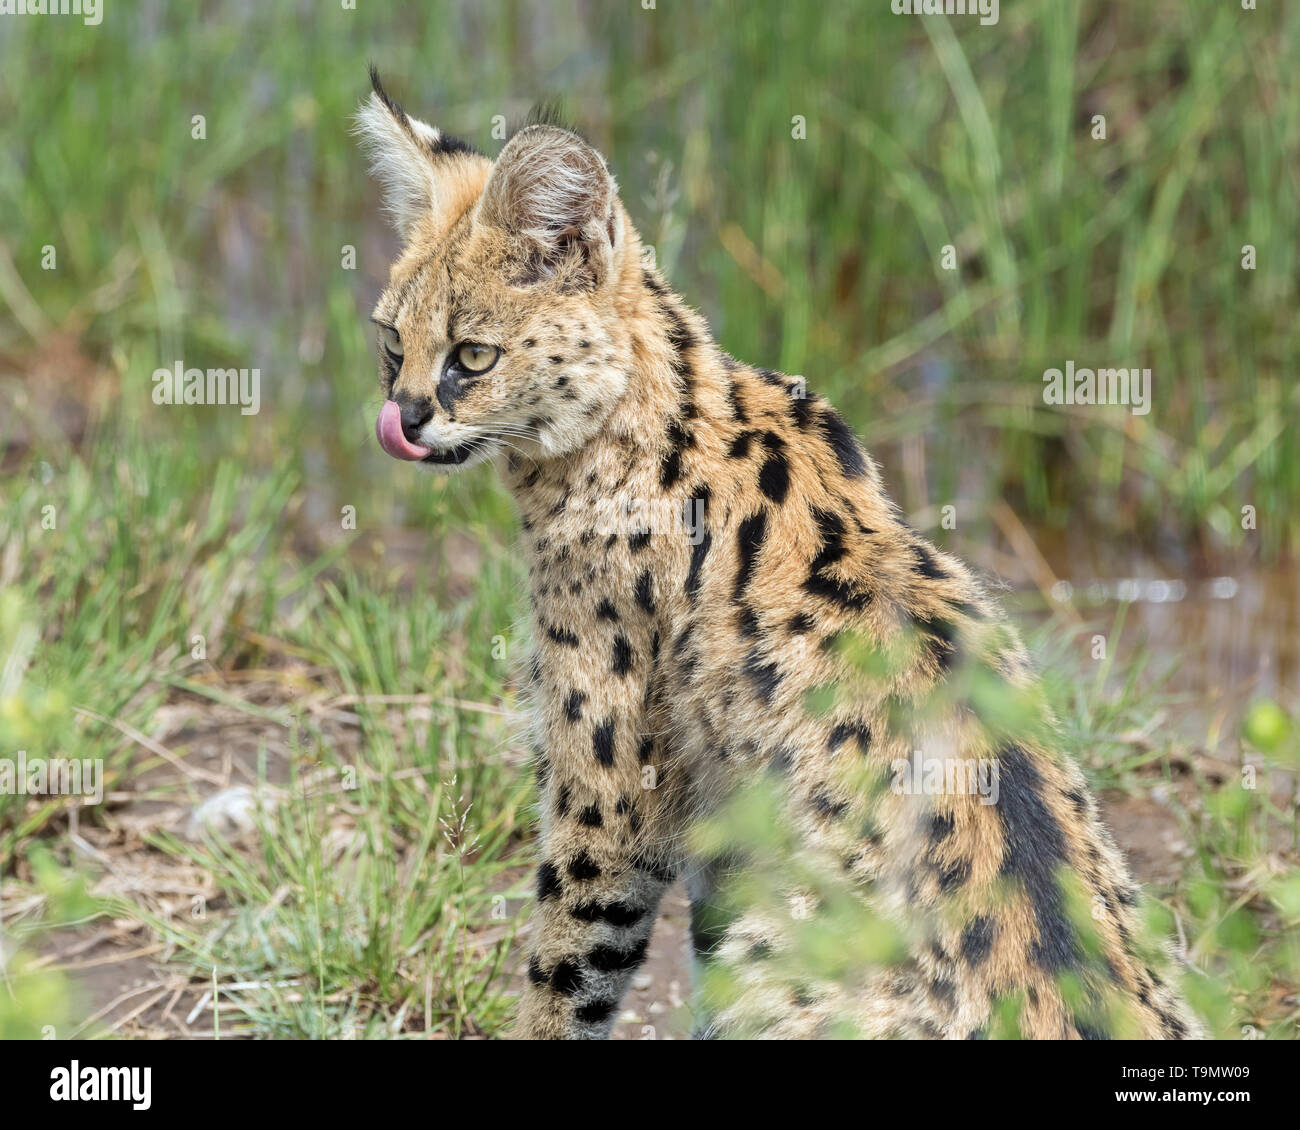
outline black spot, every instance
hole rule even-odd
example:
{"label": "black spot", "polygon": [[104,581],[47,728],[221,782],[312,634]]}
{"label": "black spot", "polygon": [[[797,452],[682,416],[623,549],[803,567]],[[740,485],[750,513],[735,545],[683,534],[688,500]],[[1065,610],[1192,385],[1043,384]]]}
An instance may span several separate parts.
{"label": "black spot", "polygon": [[1063,895],[1056,878],[1056,870],[1067,862],[1064,834],[1043,799],[1041,777],[1026,753],[1017,746],[1007,746],[999,754],[1000,813],[1005,833],[1005,849],[1000,873],[1019,879],[1033,907],[1039,936],[1033,950],[1034,959],[1045,971],[1054,973],[1075,963],[1079,954],[1075,932],[1067,917]]}
{"label": "black spot", "polygon": [[856,739],[860,751],[864,753],[868,752],[871,741],[871,732],[869,727],[865,722],[857,721],[844,721],[836,724],[828,737],[827,746],[829,751],[834,752],[847,740],[851,737]]}
{"label": "black spot", "polygon": [[796,427],[801,430],[806,430],[813,418],[814,409],[818,401],[814,396],[807,394],[804,389],[805,395],[794,395],[799,390],[792,388],[791,392],[792,400],[791,411]]}
{"label": "black spot", "polygon": [[600,764],[607,767],[612,766],[614,757],[614,735],[615,723],[612,717],[599,724],[593,732],[593,745],[596,758]]}
{"label": "black spot", "polygon": [[599,866],[593,861],[584,849],[580,851],[567,868],[569,875],[576,880],[584,881],[599,877],[601,873]]}
{"label": "black spot", "polygon": [[782,676],[776,664],[772,662],[763,662],[762,657],[757,648],[751,648],[746,657],[742,670],[744,674],[750,678],[754,685],[755,694],[765,704],[770,704]]}
{"label": "black spot", "polygon": [[647,568],[638,577],[635,588],[635,598],[639,606],[648,614],[654,614],[656,608],[653,593],[653,581],[651,571]]}
{"label": "black spot", "polygon": [[613,645],[613,653],[612,670],[615,675],[625,676],[631,668],[633,660],[633,653],[628,639],[621,633],[615,637]]}
{"label": "black spot", "polygon": [[634,924],[644,917],[645,910],[619,901],[604,905],[596,902],[584,902],[572,908],[570,914],[581,921],[592,922],[603,921],[620,928],[625,928]]}
{"label": "black spot", "polygon": [[946,838],[954,831],[955,821],[951,813],[933,812],[929,821],[928,836],[931,844],[936,844]]}
{"label": "black spot", "polygon": [[556,625],[547,625],[547,636],[555,642],[562,645],[575,648],[579,647],[579,639],[572,631]]}
{"label": "black spot", "polygon": [[793,770],[795,759],[795,752],[789,746],[782,746],[771,754],[768,769],[775,774],[781,776],[787,775]]}
{"label": "black spot", "polygon": [[601,600],[597,608],[596,613],[597,619],[606,620],[617,622],[619,617],[616,609],[610,600],[606,597]]}
{"label": "black spot", "polygon": [[638,750],[638,759],[641,764],[649,764],[653,751],[653,739],[650,737],[643,737],[640,742]]}
{"label": "black spot", "polygon": [[779,505],[783,503],[787,495],[790,481],[788,463],[783,451],[770,452],[760,470],[758,480],[759,487],[764,495]]}
{"label": "black spot", "polygon": [[575,1010],[576,1019],[584,1023],[599,1023],[607,1020],[614,1010],[615,1004],[612,1000],[599,1000],[586,1003]]}
{"label": "black spot", "polygon": [[592,968],[604,973],[620,972],[637,967],[644,959],[649,939],[643,939],[631,948],[626,950],[610,946],[601,946],[594,949],[588,954],[586,960]]}
{"label": "black spot", "polygon": [[812,630],[815,625],[815,621],[809,613],[801,612],[791,617],[788,626],[790,631],[797,634],[803,634]]}
{"label": "black spot", "polygon": [[575,689],[570,692],[566,705],[566,716],[569,722],[576,722],[580,720],[582,715],[582,707],[587,698],[586,694]]}
{"label": "black spot", "polygon": [[865,476],[867,468],[864,457],[853,432],[835,410],[828,410],[817,418],[817,422],[826,441],[836,456],[842,471],[848,477],[855,478]]}
{"label": "black spot", "polygon": [[960,944],[963,956],[967,962],[973,965],[980,965],[986,960],[990,952],[995,932],[995,921],[987,916],[976,916],[967,925],[963,931]]}
{"label": "black spot", "polygon": [[696,625],[693,622],[688,624],[679,635],[674,645],[673,651],[674,656],[680,658],[684,652],[689,642]]}
{"label": "black spot", "polygon": [[932,659],[942,672],[948,672],[956,664],[960,654],[956,624],[944,618],[913,614],[912,619],[913,623],[925,638],[925,645]]}
{"label": "black spot", "polygon": [[560,818],[566,817],[570,807],[571,792],[568,785],[563,785],[558,792],[556,806],[557,813]]}
{"label": "black spot", "polygon": [[819,815],[829,819],[834,819],[844,814],[848,807],[846,803],[834,800],[825,790],[817,790],[810,798],[810,804]]}
{"label": "black spot", "polygon": [[752,578],[758,555],[764,543],[766,535],[766,511],[760,511],[743,520],[737,530],[739,563],[733,597],[736,602],[741,600]]}
{"label": "black spot", "polygon": [[811,574],[804,584],[804,589],[810,594],[852,610],[861,610],[871,602],[871,594],[854,588],[842,581],[820,574]]}
{"label": "black spot", "polygon": [[738,629],[741,635],[753,639],[759,635],[760,627],[757,616],[753,608],[747,605],[741,605],[737,615]]}
{"label": "black spot", "polygon": [[660,471],[660,485],[665,488],[671,487],[681,478],[682,472],[681,464],[684,451],[694,443],[693,437],[686,431],[680,420],[674,418],[667,426],[668,449],[661,458]]}
{"label": "black spot", "polygon": [[574,961],[566,959],[557,963],[552,972],[551,979],[551,986],[562,995],[569,996],[578,991],[582,984],[582,971]]}
{"label": "black spot", "polygon": [[843,542],[845,530],[843,519],[830,512],[813,507],[811,514],[818,528],[821,538],[821,546],[810,565],[809,575],[804,584],[805,591],[851,609],[861,609],[870,603],[870,593],[860,591],[843,581],[828,575],[826,571],[829,566],[839,561],[847,552]]}
{"label": "black spot", "polygon": [[733,440],[728,450],[728,457],[734,459],[742,459],[748,457],[751,441],[759,434],[752,431],[745,431],[738,434]]}
{"label": "black spot", "polygon": [[838,630],[829,634],[820,641],[818,645],[819,650],[828,654],[835,652],[845,634],[844,630]]}
{"label": "black spot", "polygon": [[694,346],[696,340],[674,305],[668,302],[660,302],[660,308],[669,323],[667,333],[669,343],[678,354],[675,364],[685,366],[687,361],[681,355]]}
{"label": "black spot", "polygon": [[549,897],[558,896],[561,892],[561,885],[557,869],[552,862],[543,862],[538,868],[538,901],[544,900]]}
{"label": "black spot", "polygon": [[805,986],[796,989],[792,995],[792,1001],[796,1008],[801,1009],[805,1009],[810,1008],[816,1004],[817,998],[814,994],[811,989]]}
{"label": "black spot", "polygon": [[931,551],[925,546],[918,542],[912,544],[911,548],[916,561],[916,571],[927,578],[934,579],[948,579],[948,573],[942,569]]}
{"label": "black spot", "polygon": [[598,806],[593,804],[582,809],[578,816],[578,824],[589,827],[601,827],[603,823],[602,815]]}
{"label": "black spot", "polygon": [[842,558],[847,551],[843,543],[845,526],[842,518],[835,513],[812,507],[809,512],[817,527],[820,540],[820,548],[810,565],[811,572],[819,572]]}
{"label": "black spot", "polygon": [[955,987],[946,978],[936,977],[929,985],[930,994],[949,1007],[955,1007],[956,1001]]}
{"label": "black spot", "polygon": [[628,542],[630,551],[634,553],[644,549],[649,543],[651,534],[648,529],[638,531],[629,535]]}
{"label": "black spot", "polygon": [[528,976],[530,981],[535,984],[546,984],[549,980],[535,957],[530,957],[528,965]]}
{"label": "black spot", "polygon": [[711,532],[706,529],[697,543],[693,545],[689,569],[685,584],[685,592],[689,599],[694,601],[698,595],[701,579],[701,569],[705,559],[711,547]]}
{"label": "black spot", "polygon": [[[727,394],[733,418],[738,423],[745,424],[749,422],[748,417],[737,382],[733,379],[728,384]],[[734,360],[730,367],[734,366]]]}
{"label": "black spot", "polygon": [[969,879],[971,866],[968,860],[959,860],[953,863],[938,868],[938,879],[941,892],[945,894],[950,894]]}

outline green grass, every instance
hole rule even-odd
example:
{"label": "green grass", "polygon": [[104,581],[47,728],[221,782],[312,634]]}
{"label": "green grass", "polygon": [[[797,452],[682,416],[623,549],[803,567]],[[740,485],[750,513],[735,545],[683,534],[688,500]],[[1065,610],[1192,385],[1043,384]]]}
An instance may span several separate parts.
{"label": "green grass", "polygon": [[[1275,4],[1250,14],[1214,0],[1123,5],[1054,0],[1004,5],[998,26],[891,17],[887,6],[831,1],[813,19],[797,5],[576,4],[204,5],[202,22],[182,9],[110,4],[98,28],[66,18],[5,24],[0,183],[0,750],[103,758],[110,792],[194,801],[201,793],[153,783],[167,762],[144,742],[164,704],[218,704],[265,725],[267,789],[279,791],[253,852],[156,836],[158,858],[206,875],[205,918],[116,893],[89,907],[37,872],[34,849],[92,886],[102,870],[73,844],[63,804],[0,796],[0,878],[8,883],[2,926],[31,952],[52,922],[133,914],[196,981],[270,986],[222,993],[222,1034],[496,1034],[508,1007],[500,965],[525,892],[513,864],[527,857],[529,789],[521,752],[497,714],[523,611],[511,505],[485,471],[443,482],[399,477],[370,438],[378,396],[366,317],[394,249],[347,127],[372,59],[408,108],[491,152],[493,117],[520,118],[537,98],[556,95],[610,159],[633,217],[677,288],[708,315],[723,346],[740,358],[801,374],[838,404],[886,467],[897,502],[912,515],[958,501],[967,542],[995,537],[988,505],[1003,499],[1044,539],[1085,528],[1103,541],[1228,571],[1292,559],[1300,544],[1300,453],[1282,438],[1300,424],[1295,332],[1300,95],[1289,63],[1300,47],[1300,12]],[[1226,985],[1214,1022],[1294,1037],[1295,1007],[1268,995],[1295,977],[1294,813],[1256,793],[1200,781],[1202,801],[1182,815],[1196,859],[1180,889],[1165,892],[1199,961]],[[1179,758],[1178,737],[1130,741],[1161,707],[1142,668],[1079,673],[1062,651],[1066,724],[1099,783],[1141,790]],[[1043,408],[1041,373],[1068,360],[1154,369],[1151,415]],[[151,373],[174,364],[261,368],[262,412],[153,406]],[[76,1023],[62,985],[12,964],[0,1033]],[[280,689],[268,702],[247,691],[253,672]],[[427,533],[425,548],[404,557],[402,528]],[[473,548],[473,568],[455,568],[456,537]],[[1258,248],[1258,269],[1241,270],[1242,245]],[[939,266],[946,244],[956,246],[959,270]],[[1089,136],[1096,113],[1106,115],[1107,140]],[[1255,507],[1258,529],[1242,530],[1241,507]],[[344,245],[356,247],[358,270],[341,268]]]}

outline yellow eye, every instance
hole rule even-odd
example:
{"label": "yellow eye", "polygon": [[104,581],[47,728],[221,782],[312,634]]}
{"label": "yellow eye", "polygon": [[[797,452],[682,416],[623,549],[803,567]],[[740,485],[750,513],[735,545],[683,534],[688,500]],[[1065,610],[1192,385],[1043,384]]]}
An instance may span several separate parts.
{"label": "yellow eye", "polygon": [[455,356],[457,364],[463,370],[473,373],[481,373],[486,371],[494,365],[500,354],[500,350],[494,346],[469,343],[458,345]]}
{"label": "yellow eye", "polygon": [[381,330],[383,343],[386,350],[394,356],[399,357],[403,356],[403,345],[400,336],[396,330],[389,326],[382,326]]}

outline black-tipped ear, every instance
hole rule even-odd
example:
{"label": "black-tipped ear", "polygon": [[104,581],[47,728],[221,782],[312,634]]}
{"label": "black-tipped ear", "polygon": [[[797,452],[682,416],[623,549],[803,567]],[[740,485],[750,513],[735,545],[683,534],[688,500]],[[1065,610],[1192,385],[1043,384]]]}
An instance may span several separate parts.
{"label": "black-tipped ear", "polygon": [[478,151],[466,143],[442,133],[434,127],[407,114],[385,91],[375,67],[370,67],[372,94],[357,112],[355,130],[370,161],[370,170],[383,187],[385,206],[392,215],[397,232],[405,239],[416,221],[439,207],[439,181],[448,171],[446,162],[461,155],[477,155]]}
{"label": "black-tipped ear", "polygon": [[529,125],[518,132],[505,146],[485,187],[479,210],[479,221],[501,228],[526,245],[534,278],[546,277],[571,268],[586,284],[597,285],[606,278],[612,266],[613,253],[620,236],[616,185],[599,153],[574,132],[551,125]]}

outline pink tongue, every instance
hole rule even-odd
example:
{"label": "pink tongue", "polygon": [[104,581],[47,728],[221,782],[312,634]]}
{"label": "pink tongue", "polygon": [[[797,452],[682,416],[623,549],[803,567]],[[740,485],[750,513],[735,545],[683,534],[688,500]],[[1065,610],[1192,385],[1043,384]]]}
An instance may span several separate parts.
{"label": "pink tongue", "polygon": [[381,447],[390,455],[398,459],[410,461],[419,460],[431,454],[432,449],[414,444],[407,440],[402,430],[400,408],[396,402],[389,400],[384,403],[377,420],[376,434]]}

